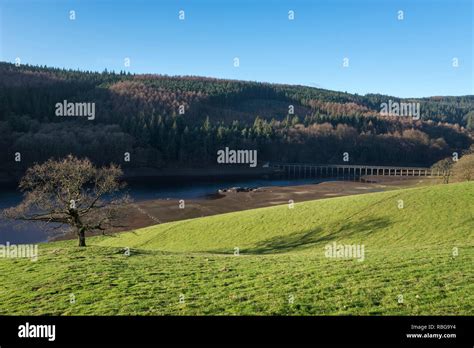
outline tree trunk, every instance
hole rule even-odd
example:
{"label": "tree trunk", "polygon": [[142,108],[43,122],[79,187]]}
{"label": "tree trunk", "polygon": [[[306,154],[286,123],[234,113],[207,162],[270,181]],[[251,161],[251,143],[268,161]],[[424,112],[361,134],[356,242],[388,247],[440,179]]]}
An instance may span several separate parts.
{"label": "tree trunk", "polygon": [[85,238],[85,232],[86,228],[83,225],[76,209],[69,209],[70,214],[74,219],[74,224],[76,228],[79,241],[78,247],[86,247]]}
{"label": "tree trunk", "polygon": [[85,233],[84,228],[80,228],[78,233],[79,241],[79,247],[86,247],[85,237]]}

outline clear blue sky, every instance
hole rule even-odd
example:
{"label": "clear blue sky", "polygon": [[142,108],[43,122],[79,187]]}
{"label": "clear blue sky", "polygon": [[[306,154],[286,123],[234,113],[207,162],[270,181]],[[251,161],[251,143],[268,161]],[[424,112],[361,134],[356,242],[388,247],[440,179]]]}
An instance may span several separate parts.
{"label": "clear blue sky", "polygon": [[[23,63],[92,70],[129,70],[136,73],[158,73],[172,75],[194,75],[306,85],[361,94],[380,93],[404,97],[474,94],[473,61],[473,0],[118,0],[0,0],[0,60],[12,62],[19,56]],[[69,10],[76,10],[76,21],[69,20]],[[295,10],[295,20],[288,21],[288,10]],[[131,68],[124,68],[124,57],[131,58]],[[405,18],[401,22],[397,18],[397,10],[403,10]],[[349,57],[349,68],[342,68],[343,57]],[[178,20],[178,13],[181,9],[185,11],[185,21]],[[233,57],[240,58],[240,68],[233,67]],[[453,68],[452,60],[456,56],[459,60],[459,68]]]}

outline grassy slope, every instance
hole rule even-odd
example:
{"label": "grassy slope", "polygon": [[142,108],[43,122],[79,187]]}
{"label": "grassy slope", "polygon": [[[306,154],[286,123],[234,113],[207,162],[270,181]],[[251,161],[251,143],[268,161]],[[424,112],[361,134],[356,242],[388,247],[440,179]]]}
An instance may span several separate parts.
{"label": "grassy slope", "polygon": [[[147,228],[113,237],[99,237],[88,239],[91,246],[84,250],[75,247],[75,241],[51,243],[41,246],[39,261],[4,259],[0,261],[0,314],[310,314],[314,315],[353,314],[472,314],[474,301],[474,182],[402,190],[298,203],[291,209],[286,206],[271,207],[177,222]],[[325,258],[323,246],[334,241],[346,244],[357,243],[365,245],[365,261]],[[123,247],[131,247],[131,256],[123,256]],[[459,256],[453,258],[452,251],[455,246],[459,249]],[[69,295],[75,294],[76,304],[70,304]],[[233,256],[235,246],[240,248],[240,256]],[[399,200],[403,200],[404,208],[398,209]],[[403,295],[403,304],[397,301],[399,295]],[[179,302],[180,294],[184,295],[184,303]],[[294,304],[288,301],[293,296]]]}

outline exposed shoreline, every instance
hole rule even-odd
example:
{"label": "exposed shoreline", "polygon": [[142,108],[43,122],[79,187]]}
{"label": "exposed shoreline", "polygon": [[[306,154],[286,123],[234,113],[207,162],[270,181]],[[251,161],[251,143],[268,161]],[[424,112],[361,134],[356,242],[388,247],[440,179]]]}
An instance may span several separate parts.
{"label": "exposed shoreline", "polygon": [[[190,199],[184,201],[184,208],[179,207],[180,203],[178,199],[160,199],[143,201],[132,204],[119,223],[125,227],[115,228],[113,232],[129,231],[157,224],[245,210],[284,204],[288,204],[292,199],[295,203],[312,200],[384,191],[420,185],[429,185],[437,182],[437,179],[422,177],[398,178],[393,177],[367,176],[361,181],[327,181],[308,185],[263,187],[256,191],[246,192],[227,192],[222,194],[218,193],[202,199]],[[56,238],[53,240],[72,239],[77,238],[71,234]]]}

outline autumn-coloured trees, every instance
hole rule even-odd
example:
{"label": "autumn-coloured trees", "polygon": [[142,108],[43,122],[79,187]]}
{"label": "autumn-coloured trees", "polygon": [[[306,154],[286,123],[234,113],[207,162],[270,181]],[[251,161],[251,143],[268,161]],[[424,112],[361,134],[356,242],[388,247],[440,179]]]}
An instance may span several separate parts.
{"label": "autumn-coloured trees", "polygon": [[453,176],[456,181],[474,181],[474,152],[465,155],[460,158],[453,168]]}
{"label": "autumn-coloured trees", "polygon": [[[119,163],[123,168],[177,166],[205,166],[216,163],[216,151],[224,147],[258,149],[261,161],[301,161],[325,163],[339,163],[343,152],[350,152],[351,163],[370,164],[429,165],[456,152],[460,152],[471,145],[474,139],[465,128],[470,124],[472,117],[466,117],[474,108],[474,96],[425,98],[414,100],[421,104],[422,119],[417,121],[405,118],[384,117],[379,114],[381,103],[388,99],[401,100],[397,98],[373,94],[363,96],[308,87],[194,77],[172,77],[160,75],[143,75],[85,72],[0,63],[0,147],[0,170],[5,173],[21,172],[36,162],[42,162],[51,157],[60,158],[72,153],[101,165],[112,162]],[[54,104],[65,99],[74,102],[95,102],[96,120],[60,118],[55,116]],[[14,162],[16,152],[21,154],[21,161]],[[130,153],[130,161],[125,161],[125,153]]]}

